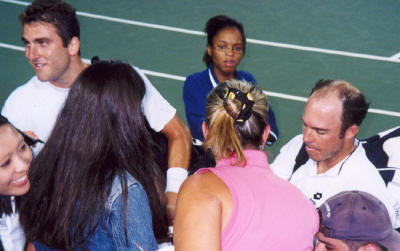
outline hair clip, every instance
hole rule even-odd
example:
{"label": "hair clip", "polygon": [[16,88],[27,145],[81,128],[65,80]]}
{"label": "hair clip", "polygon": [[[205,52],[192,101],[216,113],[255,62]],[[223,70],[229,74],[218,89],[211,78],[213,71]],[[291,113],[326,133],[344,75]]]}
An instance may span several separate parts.
{"label": "hair clip", "polygon": [[254,104],[254,99],[251,93],[250,92],[246,93],[244,93],[239,90],[235,88],[229,88],[225,94],[224,97],[224,101],[227,99],[236,99],[240,101],[241,103],[241,109],[239,114],[236,118],[232,116],[235,120],[235,122],[243,123],[244,122],[249,119],[252,113],[252,108]]}

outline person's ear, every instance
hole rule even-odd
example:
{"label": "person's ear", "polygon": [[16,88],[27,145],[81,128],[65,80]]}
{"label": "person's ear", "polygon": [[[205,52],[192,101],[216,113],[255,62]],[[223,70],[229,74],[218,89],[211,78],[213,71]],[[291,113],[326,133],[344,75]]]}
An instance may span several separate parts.
{"label": "person's ear", "polygon": [[208,128],[205,122],[202,123],[202,128],[204,139],[206,139],[208,134]]}
{"label": "person's ear", "polygon": [[381,251],[381,248],[377,245],[373,243],[369,243],[365,244],[358,249],[357,251]]}
{"label": "person's ear", "polygon": [[73,37],[70,41],[68,45],[69,54],[72,56],[78,55],[80,48],[80,41],[78,37]]}
{"label": "person's ear", "polygon": [[212,46],[211,45],[207,45],[207,53],[211,58],[212,54]]}
{"label": "person's ear", "polygon": [[354,139],[357,134],[359,130],[359,127],[356,125],[354,124],[352,125],[347,129],[345,133],[345,137],[349,139]]}
{"label": "person's ear", "polygon": [[269,136],[270,130],[270,125],[267,125],[264,129],[262,136],[262,142],[261,142],[263,146],[264,146]]}

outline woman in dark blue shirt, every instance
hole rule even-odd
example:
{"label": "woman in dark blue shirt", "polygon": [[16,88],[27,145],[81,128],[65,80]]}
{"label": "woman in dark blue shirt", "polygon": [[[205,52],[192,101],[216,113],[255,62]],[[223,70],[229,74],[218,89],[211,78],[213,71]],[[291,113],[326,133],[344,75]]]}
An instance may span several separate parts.
{"label": "woman in dark blue shirt", "polygon": [[[204,137],[202,133],[201,126],[204,120],[207,95],[220,83],[233,78],[249,82],[256,83],[255,78],[248,72],[236,70],[245,52],[246,46],[246,40],[244,30],[242,24],[235,20],[226,16],[220,15],[208,20],[205,27],[205,31],[207,35],[207,47],[203,59],[207,67],[205,71],[195,73],[187,77],[183,89],[183,97],[185,105],[186,115],[187,120],[193,138],[203,141]],[[269,122],[271,129],[270,135],[266,144],[270,145],[278,139],[279,131],[277,127],[273,110],[269,106]]]}

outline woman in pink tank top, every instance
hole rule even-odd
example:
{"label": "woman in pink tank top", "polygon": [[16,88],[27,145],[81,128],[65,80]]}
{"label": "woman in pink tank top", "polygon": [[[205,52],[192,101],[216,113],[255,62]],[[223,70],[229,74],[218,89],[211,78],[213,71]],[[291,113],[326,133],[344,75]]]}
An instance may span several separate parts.
{"label": "woman in pink tank top", "polygon": [[252,250],[293,251],[312,250],[314,234],[318,231],[318,216],[315,208],[296,187],[274,175],[269,168],[266,155],[262,149],[269,135],[268,114],[268,103],[265,95],[260,88],[243,81],[229,80],[218,85],[209,95],[207,99],[205,122],[203,124],[203,132],[205,137],[204,146],[210,149],[216,160],[217,164],[215,168],[203,168],[185,181],[179,192],[174,227],[174,238],[175,250],[227,250],[231,251],[242,250]]}

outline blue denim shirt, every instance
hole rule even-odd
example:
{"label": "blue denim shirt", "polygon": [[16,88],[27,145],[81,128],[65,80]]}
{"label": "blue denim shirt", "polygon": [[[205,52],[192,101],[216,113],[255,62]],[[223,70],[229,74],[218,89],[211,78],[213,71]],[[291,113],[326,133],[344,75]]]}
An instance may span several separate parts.
{"label": "blue denim shirt", "polygon": [[[139,182],[129,174],[127,174],[127,181],[128,195],[126,209],[126,221],[128,244],[126,241],[121,208],[123,202],[121,184],[119,178],[115,176],[112,186],[111,192],[105,206],[105,214],[95,231],[86,242],[84,246],[87,250],[105,251],[114,250],[129,250],[148,251],[157,250],[157,243],[153,232],[152,223],[152,217],[147,196],[143,188]],[[40,243],[34,241],[34,245],[37,251],[44,250],[52,250]]]}

